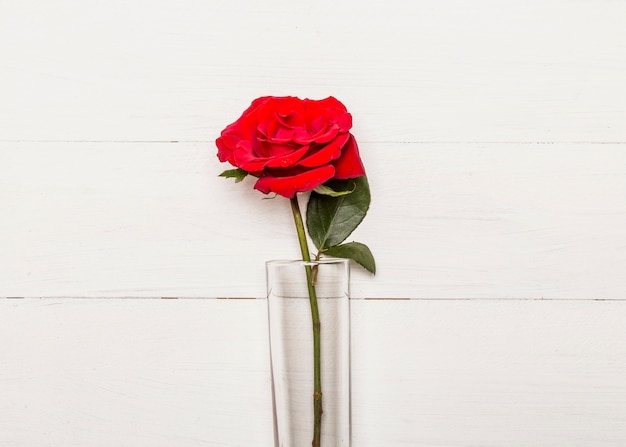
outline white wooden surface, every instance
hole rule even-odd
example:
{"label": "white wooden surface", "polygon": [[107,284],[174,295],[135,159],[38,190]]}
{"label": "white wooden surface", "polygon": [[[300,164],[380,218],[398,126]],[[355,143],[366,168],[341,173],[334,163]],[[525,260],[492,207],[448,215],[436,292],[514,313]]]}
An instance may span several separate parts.
{"label": "white wooden surface", "polygon": [[[457,300],[428,300],[381,301],[352,300],[352,401],[354,445],[375,447],[383,445],[494,446],[622,446],[626,441],[625,325],[626,305],[625,301]],[[271,406],[265,300],[32,299],[0,301],[0,392],[0,433],[4,446],[103,446],[226,446],[271,445]]]}
{"label": "white wooden surface", "polygon": [[626,3],[618,1],[457,1],[313,2],[273,0],[106,2],[61,0],[0,2],[0,340],[0,444],[4,446],[271,446],[269,380],[264,299],[228,300],[214,298],[258,298],[264,296],[264,260],[297,256],[297,247],[288,208],[282,199],[265,200],[246,183],[237,185],[216,176],[224,168],[216,160],[213,139],[256,97],[267,94],[341,98],[351,112],[373,193],[371,212],[353,237],[369,244],[378,260],[378,276],[353,272],[353,421],[355,446],[623,446],[626,440],[626,140]]}
{"label": "white wooden surface", "polygon": [[[353,237],[369,244],[376,255],[379,272],[375,278],[355,270],[352,287],[354,297],[470,298],[625,298],[626,280],[626,145],[604,144],[413,144],[365,142],[362,147],[374,196],[371,211]],[[0,238],[2,247],[1,296],[27,296],[258,297],[264,294],[264,260],[295,256],[299,254],[290,210],[285,199],[266,200],[247,183],[237,185],[216,175],[224,168],[215,160],[211,143],[2,143],[0,173],[3,184],[1,196],[6,214]]]}

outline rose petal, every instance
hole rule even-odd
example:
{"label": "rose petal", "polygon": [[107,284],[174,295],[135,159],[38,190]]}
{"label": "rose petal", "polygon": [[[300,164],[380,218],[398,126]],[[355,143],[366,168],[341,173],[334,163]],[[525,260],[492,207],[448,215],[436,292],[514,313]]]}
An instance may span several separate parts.
{"label": "rose petal", "polygon": [[278,157],[274,157],[268,160],[265,167],[272,168],[288,168],[293,166],[306,154],[310,147],[307,145],[293,151],[282,156]]}
{"label": "rose petal", "polygon": [[223,137],[218,137],[215,142],[218,148],[218,152],[217,154],[218,158],[222,163],[227,161],[233,164],[233,152],[226,144]]}
{"label": "rose petal", "polygon": [[321,114],[329,118],[329,122],[337,123],[340,127],[341,132],[348,132],[352,126],[352,117],[343,104],[334,97],[329,97],[317,102],[322,112]]}
{"label": "rose petal", "polygon": [[319,168],[313,169],[294,176],[282,177],[265,176],[260,178],[256,183],[254,188],[266,194],[273,192],[285,197],[291,198],[298,192],[310,191],[333,177],[335,170],[333,166],[326,165]]}
{"label": "rose petal", "polygon": [[255,172],[263,169],[268,160],[268,157],[259,157],[255,155],[255,152],[252,148],[252,142],[248,141],[240,141],[233,152],[234,165],[248,172]]}
{"label": "rose petal", "polygon": [[257,156],[270,158],[277,157],[281,157],[290,153],[297,149],[299,146],[295,145],[289,140],[267,140],[259,138],[257,142],[255,153]]}
{"label": "rose petal", "polygon": [[260,105],[256,113],[257,114],[258,130],[259,132],[269,138],[273,137],[280,126],[290,127],[294,124],[291,120],[299,123],[302,119],[302,115],[301,110],[302,106],[302,102],[299,98],[293,97],[269,97],[266,102]]}
{"label": "rose petal", "polygon": [[347,132],[351,129],[352,125],[352,116],[351,114],[346,112],[346,113],[341,114],[337,119],[337,123],[340,132]]}
{"label": "rose petal", "polygon": [[329,163],[341,157],[342,155],[342,148],[346,143],[350,137],[349,133],[338,135],[335,139],[311,155],[301,160],[298,164],[302,166],[309,167],[321,166],[321,165]]}
{"label": "rose petal", "polygon": [[343,148],[341,157],[333,163],[336,171],[333,178],[340,179],[356,178],[366,174],[362,163],[355,138],[352,134],[348,134],[350,138]]}

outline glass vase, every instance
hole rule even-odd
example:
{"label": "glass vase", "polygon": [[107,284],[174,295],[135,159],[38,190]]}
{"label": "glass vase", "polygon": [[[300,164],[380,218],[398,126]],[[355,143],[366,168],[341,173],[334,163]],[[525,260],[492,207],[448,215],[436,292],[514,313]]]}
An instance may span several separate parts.
{"label": "glass vase", "polygon": [[[325,259],[316,262],[293,261],[267,261],[266,266],[269,327],[275,443],[275,447],[297,447],[315,445],[313,438],[318,438],[322,447],[349,446],[351,430],[350,422],[350,322],[349,299],[349,261],[344,259]],[[319,381],[321,394],[316,392],[316,355],[314,347],[314,313],[319,313]],[[321,422],[318,433],[314,435],[316,422],[314,414],[320,410],[314,406],[315,395],[321,395]]]}

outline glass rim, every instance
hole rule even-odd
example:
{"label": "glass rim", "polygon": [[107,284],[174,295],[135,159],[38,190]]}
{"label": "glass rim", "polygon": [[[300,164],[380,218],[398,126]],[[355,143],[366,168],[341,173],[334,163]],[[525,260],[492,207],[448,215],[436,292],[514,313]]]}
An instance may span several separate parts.
{"label": "glass rim", "polygon": [[317,260],[307,261],[295,259],[283,259],[269,260],[265,262],[267,267],[274,266],[285,266],[296,265],[305,266],[328,265],[345,265],[349,264],[349,259],[343,258],[339,258],[327,257]]}

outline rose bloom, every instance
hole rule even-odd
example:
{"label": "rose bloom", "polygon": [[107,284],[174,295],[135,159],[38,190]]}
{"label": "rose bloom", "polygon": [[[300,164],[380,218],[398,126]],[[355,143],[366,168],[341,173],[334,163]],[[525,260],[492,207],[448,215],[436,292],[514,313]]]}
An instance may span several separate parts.
{"label": "rose bloom", "polygon": [[290,198],[297,193],[311,190],[331,179],[344,179],[360,177],[365,174],[355,138],[349,131],[352,126],[352,117],[343,104],[332,96],[321,100],[302,99],[295,97],[279,97],[267,96],[256,99],[237,121],[227,126],[216,141],[219,161],[229,163],[259,178],[254,187],[265,194],[272,192]]}

